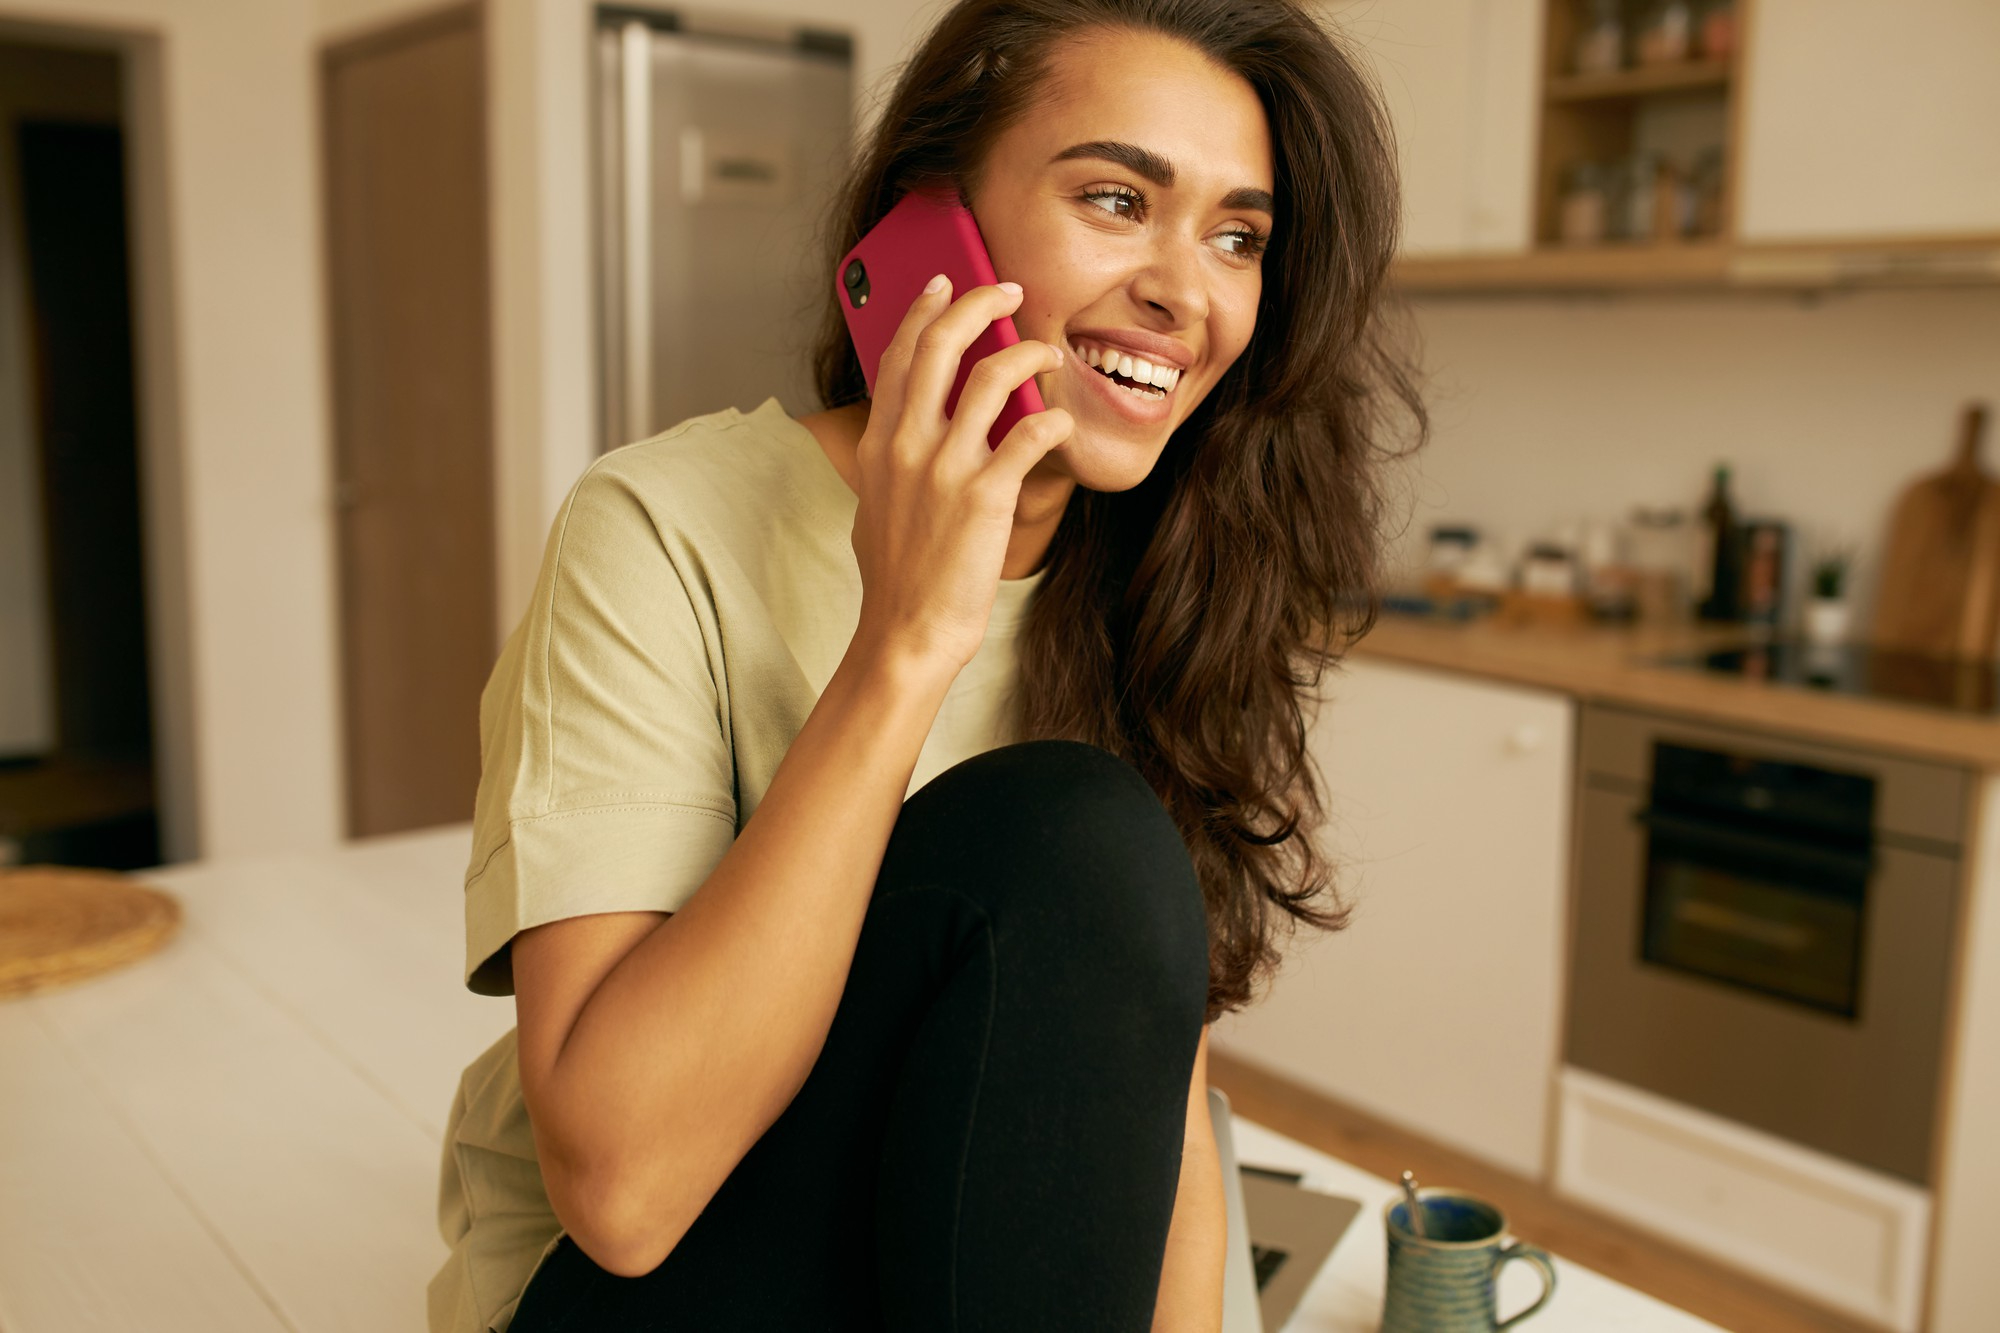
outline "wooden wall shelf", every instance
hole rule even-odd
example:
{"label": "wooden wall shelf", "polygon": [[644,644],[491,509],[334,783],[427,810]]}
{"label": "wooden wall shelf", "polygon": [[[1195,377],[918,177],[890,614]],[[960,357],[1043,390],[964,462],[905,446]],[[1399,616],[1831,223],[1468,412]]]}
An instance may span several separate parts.
{"label": "wooden wall shelf", "polygon": [[1544,249],[1520,254],[1407,258],[1398,261],[1392,271],[1394,284],[1406,292],[1482,292],[1596,290],[1719,287],[1727,280],[1731,248],[1718,243],[1689,243],[1669,245],[1608,244]]}
{"label": "wooden wall shelf", "polygon": [[1627,99],[1653,95],[1722,89],[1731,78],[1730,64],[1720,61],[1694,61],[1682,63],[1625,69],[1610,74],[1553,76],[1548,81],[1546,96],[1549,102],[1567,103]]}
{"label": "wooden wall shelf", "polygon": [[1550,293],[1569,291],[1746,290],[1820,290],[1883,287],[2000,286],[2000,234],[1966,234],[1913,239],[1855,239],[1842,242],[1761,243],[1691,242],[1662,245],[1612,244],[1584,247],[1553,247],[1524,253],[1404,258],[1393,266],[1392,281],[1405,293],[1459,294]]}

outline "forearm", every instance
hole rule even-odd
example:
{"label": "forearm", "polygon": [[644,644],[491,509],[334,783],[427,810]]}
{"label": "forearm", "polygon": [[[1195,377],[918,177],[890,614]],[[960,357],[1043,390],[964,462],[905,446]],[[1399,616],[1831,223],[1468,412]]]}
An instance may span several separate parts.
{"label": "forearm", "polygon": [[1218,1333],[1222,1325],[1223,1288],[1227,1237],[1227,1213],[1221,1169],[1207,1104],[1207,1029],[1203,1030],[1190,1089],[1179,1180],[1153,1323],[1154,1333]]}
{"label": "forearm", "polygon": [[667,1252],[751,1145],[788,1105],[816,1060],[840,999],[877,873],[919,752],[951,679],[949,672],[851,649],[784,758],[756,812],[695,896],[629,951],[599,983],[536,1081],[531,1106],[553,1203],[613,1221],[610,1231],[647,1235],[646,1258]]}

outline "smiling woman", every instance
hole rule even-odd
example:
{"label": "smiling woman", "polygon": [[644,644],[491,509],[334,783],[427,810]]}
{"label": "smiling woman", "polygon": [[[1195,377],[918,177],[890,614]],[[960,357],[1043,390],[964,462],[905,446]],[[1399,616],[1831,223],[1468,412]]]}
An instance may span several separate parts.
{"label": "smiling woman", "polygon": [[[1388,123],[1358,64],[1297,5],[1179,0],[975,0],[950,10],[906,71],[835,213],[826,243],[838,255],[909,188],[956,186],[974,212],[999,275],[1023,285],[1018,331],[1076,354],[1036,379],[1045,401],[1072,414],[1076,431],[1024,480],[1015,526],[1036,536],[1010,548],[1009,574],[1046,571],[1020,639],[1025,734],[1082,739],[1126,757],[1161,795],[1186,838],[1208,900],[1212,956],[1210,1016],[1244,1005],[1279,957],[1274,936],[1283,921],[1336,928],[1344,919],[1308,837],[1321,812],[1305,753],[1300,697],[1376,616],[1385,473],[1401,439],[1418,448],[1428,426],[1407,353],[1385,320],[1385,277],[1397,243],[1400,200]],[[861,369],[830,305],[816,352],[819,389],[830,406],[862,401]]]}
{"label": "smiling woman", "polygon": [[[453,1256],[431,1290],[434,1331],[507,1329],[1204,1330],[1220,1327],[1225,1217],[1206,1094],[1206,1022],[1247,1002],[1290,926],[1339,926],[1343,913],[1309,838],[1319,803],[1304,751],[1302,695],[1372,617],[1385,434],[1399,411],[1422,433],[1422,405],[1378,320],[1399,205],[1383,113],[1337,44],[1290,0],[960,0],[909,62],[833,215],[817,376],[826,410],[794,422],[775,404],[702,418],[604,456],[576,485],[556,522],[533,601],[482,698],[482,774],[467,883],[468,985],[515,998],[518,1028],[467,1070],[448,1131],[441,1213]],[[954,190],[972,213],[1001,282],[957,293],[941,275],[910,304],[868,384],[840,313],[839,261],[908,191]],[[949,415],[944,404],[969,346],[1002,317],[1021,339],[977,361]],[[1032,377],[1045,404],[988,445],[1004,402]]]}

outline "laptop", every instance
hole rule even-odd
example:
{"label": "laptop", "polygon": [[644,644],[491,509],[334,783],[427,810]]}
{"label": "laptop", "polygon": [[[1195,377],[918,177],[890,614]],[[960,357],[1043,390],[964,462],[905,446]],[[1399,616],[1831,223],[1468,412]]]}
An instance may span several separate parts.
{"label": "laptop", "polygon": [[1224,1181],[1228,1229],[1222,1333],[1280,1333],[1308,1287],[1361,1208],[1357,1202],[1303,1188],[1291,1173],[1274,1173],[1253,1167],[1249,1191],[1235,1151],[1229,1101],[1218,1088],[1208,1089],[1210,1114]]}

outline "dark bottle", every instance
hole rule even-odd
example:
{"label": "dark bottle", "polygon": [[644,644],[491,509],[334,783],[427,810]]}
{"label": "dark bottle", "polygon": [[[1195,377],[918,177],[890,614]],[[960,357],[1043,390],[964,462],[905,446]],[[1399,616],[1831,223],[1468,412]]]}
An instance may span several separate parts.
{"label": "dark bottle", "polygon": [[1706,621],[1735,622],[1742,616],[1740,525],[1728,492],[1730,468],[1719,464],[1714,471],[1713,490],[1703,513],[1708,548],[1704,555],[1704,564],[1709,575],[1703,597],[1698,607],[1698,615]]}

